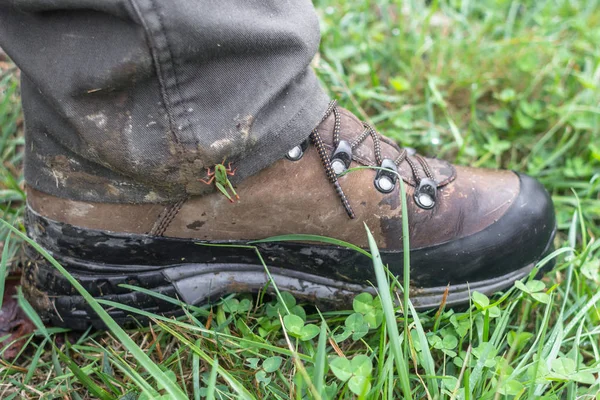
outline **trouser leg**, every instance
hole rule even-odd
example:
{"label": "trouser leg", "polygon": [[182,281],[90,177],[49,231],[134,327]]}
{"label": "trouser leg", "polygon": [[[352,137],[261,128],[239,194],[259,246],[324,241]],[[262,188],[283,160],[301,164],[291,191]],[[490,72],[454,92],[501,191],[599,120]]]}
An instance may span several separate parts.
{"label": "trouser leg", "polygon": [[96,0],[15,0],[0,7],[0,44],[22,71],[22,94],[26,128],[26,152],[25,177],[28,185],[43,192],[79,200],[109,202],[156,202],[177,200],[192,194],[200,194],[208,188],[196,180],[205,176],[205,169],[227,158],[238,169],[234,179],[242,180],[282,157],[288,149],[303,141],[320,119],[328,100],[309,65],[317,50],[320,37],[317,18],[309,0],[222,0],[216,1]]}

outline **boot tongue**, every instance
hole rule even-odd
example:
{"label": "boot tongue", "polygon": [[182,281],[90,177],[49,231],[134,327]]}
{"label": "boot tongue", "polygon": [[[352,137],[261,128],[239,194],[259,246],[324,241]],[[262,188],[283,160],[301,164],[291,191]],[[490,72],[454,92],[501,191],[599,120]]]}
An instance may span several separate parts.
{"label": "boot tongue", "polygon": [[[344,108],[338,107],[340,118],[340,139],[351,142],[362,133],[365,129],[362,122],[353,114]],[[456,172],[453,166],[449,163],[445,161],[436,159],[425,158],[433,175],[438,187],[444,186],[455,179]],[[374,146],[373,139],[369,136],[354,150],[353,155],[354,161],[367,166],[378,166],[375,157]],[[317,129],[325,145],[333,152],[334,115],[332,114],[316,128]],[[401,149],[394,141],[380,134],[380,140],[382,157],[394,160],[400,155]],[[398,171],[405,182],[412,186],[416,186],[417,182],[407,161],[403,161],[398,167]],[[415,157],[410,158],[416,166],[420,177],[424,178],[426,175],[421,165]]]}

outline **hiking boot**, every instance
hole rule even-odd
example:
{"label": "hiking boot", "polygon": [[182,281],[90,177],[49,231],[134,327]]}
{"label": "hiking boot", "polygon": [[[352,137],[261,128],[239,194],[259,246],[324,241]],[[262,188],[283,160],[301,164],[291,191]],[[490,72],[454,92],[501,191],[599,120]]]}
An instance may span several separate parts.
{"label": "hiking boot", "polygon": [[[511,286],[515,280],[525,277],[551,247],[555,231],[555,216],[550,196],[539,182],[525,175],[507,171],[454,166],[442,160],[426,158],[402,148],[333,102],[308,141],[296,146],[274,164],[237,185],[233,203],[219,191],[169,204],[105,204],[71,200],[28,189],[27,234],[57,259],[93,296],[122,303],[150,312],[171,315],[181,308],[148,294],[121,285],[134,285],[193,304],[201,304],[233,292],[255,292],[269,286],[266,272],[254,248],[211,246],[205,244],[245,245],[254,240],[289,234],[322,235],[368,249],[365,223],[377,241],[383,261],[394,275],[403,275],[402,218],[399,178],[405,181],[411,257],[411,299],[418,309],[438,307],[448,287],[446,304],[451,306],[467,302],[473,290],[488,294]],[[375,291],[369,282],[376,282],[371,260],[362,253],[342,245],[313,241],[306,238],[276,238],[270,242],[255,243],[277,287],[302,299],[337,307],[347,307],[356,293]],[[25,293],[43,317],[54,324],[79,329],[104,325],[65,278],[46,261],[34,254],[24,274]],[[132,318],[119,309],[108,311],[119,324],[126,324]],[[347,169],[363,166],[378,168]]]}

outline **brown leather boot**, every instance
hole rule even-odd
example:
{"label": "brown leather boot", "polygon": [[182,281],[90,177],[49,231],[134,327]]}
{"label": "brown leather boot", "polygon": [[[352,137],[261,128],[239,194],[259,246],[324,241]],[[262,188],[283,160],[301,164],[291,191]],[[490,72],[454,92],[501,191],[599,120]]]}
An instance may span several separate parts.
{"label": "brown leather boot", "polygon": [[[470,290],[489,294],[512,285],[514,281],[527,275],[551,246],[555,230],[554,209],[549,195],[538,182],[527,176],[508,171],[456,167],[444,161],[425,158],[402,149],[345,110],[332,104],[318,128],[310,135],[311,142],[292,148],[286,157],[236,186],[240,200],[232,203],[218,191],[173,204],[104,204],[67,200],[29,189],[27,225],[29,235],[58,259],[94,296],[125,303],[148,311],[170,313],[178,308],[151,296],[123,288],[122,283],[139,286],[196,304],[233,292],[259,291],[269,283],[264,268],[253,249],[203,246],[198,243],[245,244],[249,241],[287,234],[307,234],[331,237],[367,248],[364,222],[374,233],[384,261],[395,275],[403,275],[401,200],[397,175],[406,182],[411,252],[411,297],[418,308],[438,306],[449,284],[448,305],[468,302]],[[369,281],[375,281],[371,260],[363,254],[345,247],[315,242],[278,240],[257,245],[278,287],[302,298],[344,306],[361,291],[372,291]],[[81,297],[53,267],[39,257],[32,260],[25,274],[26,293],[44,317],[56,324],[82,330],[90,325],[103,326]],[[128,321],[125,313],[113,309],[112,315],[120,324]],[[343,174],[347,168],[372,165],[383,169],[362,169]]]}

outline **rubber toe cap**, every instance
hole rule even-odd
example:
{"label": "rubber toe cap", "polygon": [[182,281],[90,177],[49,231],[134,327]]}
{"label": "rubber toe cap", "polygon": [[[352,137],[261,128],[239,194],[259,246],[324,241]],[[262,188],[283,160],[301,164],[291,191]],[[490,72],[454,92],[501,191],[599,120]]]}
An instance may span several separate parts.
{"label": "rubber toe cap", "polygon": [[517,173],[520,180],[520,191],[515,203],[502,218],[504,224],[510,225],[514,225],[511,234],[519,237],[523,237],[529,246],[533,246],[534,248],[544,250],[548,242],[551,238],[554,232],[556,224],[554,207],[551,198],[549,194],[541,183],[528,175]]}
{"label": "rubber toe cap", "polygon": [[520,180],[519,193],[503,216],[483,230],[468,236],[435,246],[418,249],[411,254],[411,277],[417,287],[426,287],[480,281],[505,275],[539,261],[551,247],[556,225],[554,209],[550,195],[538,181],[526,175],[517,173]]}

